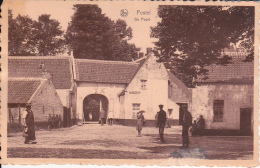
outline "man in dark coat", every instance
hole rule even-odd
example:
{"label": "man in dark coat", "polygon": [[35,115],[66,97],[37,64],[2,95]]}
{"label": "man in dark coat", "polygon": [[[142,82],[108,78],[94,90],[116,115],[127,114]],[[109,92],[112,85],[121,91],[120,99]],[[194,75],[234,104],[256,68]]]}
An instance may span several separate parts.
{"label": "man in dark coat", "polygon": [[163,138],[164,129],[166,121],[166,113],[163,109],[163,105],[159,105],[160,111],[158,113],[158,121],[157,121],[159,129],[159,133],[161,142],[164,142],[164,136]]}
{"label": "man in dark coat", "polygon": [[36,140],[35,134],[34,123],[34,117],[33,113],[31,109],[31,105],[30,104],[26,105],[25,115],[26,113],[25,122],[25,134],[27,134],[27,136],[25,136],[25,142],[23,143],[27,144],[32,143],[30,144],[34,144],[36,143],[35,139]]}
{"label": "man in dark coat", "polygon": [[189,148],[189,143],[190,143],[188,135],[188,131],[190,126],[192,126],[192,116],[190,112],[185,108],[184,111],[183,117],[182,132],[182,147],[185,148]]}

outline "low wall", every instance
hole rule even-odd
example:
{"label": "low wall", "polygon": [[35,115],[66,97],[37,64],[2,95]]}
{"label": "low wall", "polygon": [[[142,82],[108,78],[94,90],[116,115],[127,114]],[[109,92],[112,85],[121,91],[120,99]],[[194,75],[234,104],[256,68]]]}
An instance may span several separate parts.
{"label": "low wall", "polygon": [[[126,126],[136,126],[136,121],[138,120],[132,119],[113,119],[113,124],[121,125]],[[144,126],[147,127],[155,127],[155,120],[145,120],[145,122]],[[170,120],[169,121],[171,126],[175,126],[179,125],[179,120],[175,119],[177,120],[172,119]]]}

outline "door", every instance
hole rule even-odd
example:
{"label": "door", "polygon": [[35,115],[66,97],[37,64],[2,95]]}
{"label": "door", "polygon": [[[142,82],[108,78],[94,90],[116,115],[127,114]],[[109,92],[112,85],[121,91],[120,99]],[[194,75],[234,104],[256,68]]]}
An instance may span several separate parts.
{"label": "door", "polygon": [[240,111],[240,130],[243,135],[251,135],[251,120],[252,108],[241,108]]}

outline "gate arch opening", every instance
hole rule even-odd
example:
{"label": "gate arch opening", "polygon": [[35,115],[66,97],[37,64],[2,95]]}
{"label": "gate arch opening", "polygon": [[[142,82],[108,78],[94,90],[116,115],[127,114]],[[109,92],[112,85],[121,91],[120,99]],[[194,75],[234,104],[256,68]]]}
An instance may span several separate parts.
{"label": "gate arch opening", "polygon": [[109,104],[107,97],[103,95],[99,94],[91,94],[87,96],[86,96],[83,101],[83,115],[84,113],[83,121],[99,121],[99,113],[102,107],[106,113],[107,115],[108,109],[108,102]]}

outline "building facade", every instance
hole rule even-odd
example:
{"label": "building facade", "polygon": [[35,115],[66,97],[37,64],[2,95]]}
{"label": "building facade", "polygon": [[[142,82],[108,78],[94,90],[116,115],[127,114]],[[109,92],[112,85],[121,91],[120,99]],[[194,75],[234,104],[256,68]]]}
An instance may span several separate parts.
{"label": "building facade", "polygon": [[196,81],[197,86],[193,89],[192,96],[192,113],[194,118],[198,118],[201,114],[204,116],[206,124],[206,129],[217,130],[235,130],[245,134],[252,133],[253,127],[253,120],[254,82],[254,62],[244,62],[247,53],[238,52],[234,51],[233,52],[225,53],[232,57],[232,63],[225,66],[221,65],[212,65],[206,68],[209,70],[207,77],[209,77],[205,80],[200,78]]}
{"label": "building facade", "polygon": [[8,123],[14,123],[21,124],[21,117],[23,113],[26,108],[26,104],[31,103],[31,108],[34,113],[34,119],[37,127],[47,127],[48,120],[49,114],[54,115],[61,115],[63,118],[63,106],[58,94],[57,93],[51,79],[35,78],[9,78],[8,83]]}

